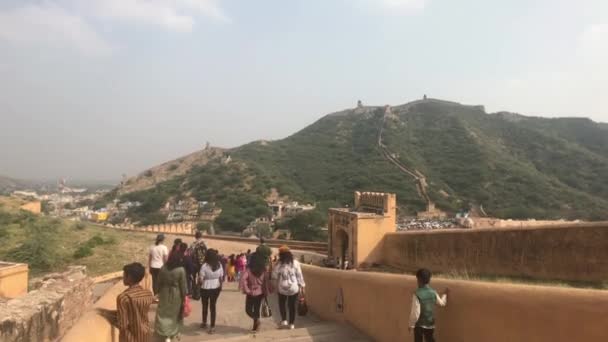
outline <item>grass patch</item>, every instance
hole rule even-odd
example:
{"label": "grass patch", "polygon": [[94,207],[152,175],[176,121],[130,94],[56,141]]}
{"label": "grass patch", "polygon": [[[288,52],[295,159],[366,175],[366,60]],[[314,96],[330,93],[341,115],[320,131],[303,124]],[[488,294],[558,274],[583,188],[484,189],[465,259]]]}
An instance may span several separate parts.
{"label": "grass patch", "polygon": [[148,247],[153,243],[153,236],[145,233],[125,232],[86,223],[84,229],[75,229],[74,222],[34,215],[2,206],[0,210],[0,232],[2,236],[2,244],[0,244],[0,260],[12,262],[19,262],[28,263],[30,267],[30,277],[36,277],[51,272],[63,271],[69,265],[86,265],[89,274],[94,276],[116,271],[121,269],[124,264],[137,261],[146,264]]}

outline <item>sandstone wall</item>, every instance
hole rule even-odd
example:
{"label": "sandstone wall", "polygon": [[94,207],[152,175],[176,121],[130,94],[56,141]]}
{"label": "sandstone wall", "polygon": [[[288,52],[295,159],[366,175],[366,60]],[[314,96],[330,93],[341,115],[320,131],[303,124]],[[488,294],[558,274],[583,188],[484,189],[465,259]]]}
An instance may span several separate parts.
{"label": "sandstone wall", "polygon": [[537,220],[533,219],[527,220],[520,220],[489,218],[480,218],[476,217],[471,219],[473,223],[471,228],[528,228],[539,227],[556,226],[582,223],[577,221],[555,220]]}
{"label": "sandstone wall", "polygon": [[0,299],[16,298],[27,294],[28,286],[28,264],[20,264],[0,262]]}
{"label": "sandstone wall", "polygon": [[40,282],[34,285],[35,289],[24,296],[6,301],[0,303],[0,342],[17,342],[58,341],[83,313],[91,303],[93,281],[85,275],[85,267],[73,267],[66,273],[48,275]]}
{"label": "sandstone wall", "polygon": [[527,277],[535,279],[598,282],[608,281],[608,222],[564,226],[558,226],[542,228],[533,228],[460,230],[396,233],[386,234],[383,246],[383,264],[393,266],[408,271],[414,271],[421,267],[426,267],[437,273],[460,273],[504,276]]}
{"label": "sandstone wall", "polygon": [[[438,309],[436,337],[438,341],[461,342],[517,342],[524,341],[545,342],[608,341],[608,291],[571,289],[436,279],[431,284],[441,292],[446,286],[452,289],[447,308]],[[409,341],[414,339],[407,331],[411,297],[417,282],[413,276],[337,270],[307,266],[302,266],[307,285],[307,298],[310,309],[324,319],[348,322],[379,342]],[[338,312],[336,299],[341,288],[343,301],[343,312]]]}

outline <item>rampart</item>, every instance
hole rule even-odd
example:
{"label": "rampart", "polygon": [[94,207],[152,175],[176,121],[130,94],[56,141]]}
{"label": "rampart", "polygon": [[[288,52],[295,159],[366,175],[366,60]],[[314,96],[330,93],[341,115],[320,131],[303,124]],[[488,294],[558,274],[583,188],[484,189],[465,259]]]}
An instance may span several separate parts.
{"label": "rampart", "polygon": [[28,294],[11,300],[0,302],[0,341],[7,342],[36,341],[57,341],[73,325],[92,302],[92,291],[93,281],[86,276],[84,267],[75,266],[70,268],[69,272],[48,275],[38,282]]}
{"label": "rampart", "polygon": [[[436,335],[438,340],[454,342],[501,342],[532,341],[543,342],[604,341],[608,339],[606,327],[608,314],[608,291],[572,289],[437,279],[433,279],[432,286],[441,291],[448,286],[451,292],[447,308],[438,309]],[[410,276],[365,272],[342,271],[308,266],[302,266],[307,285],[307,298],[310,309],[324,319],[348,322],[379,342],[407,341],[414,338],[407,331],[411,296],[416,286],[415,278]],[[338,302],[342,302],[342,311],[338,307]]]}
{"label": "rampart", "polygon": [[608,282],[608,222],[529,228],[494,228],[474,230],[453,230],[395,233],[386,234],[383,243],[383,256],[382,263],[408,271],[413,271],[422,266],[429,268],[437,273],[460,273],[476,275],[507,276],[549,280],[558,280],[592,282]]}
{"label": "rampart", "polygon": [[[111,325],[108,318],[104,317],[103,313],[109,310],[116,310],[116,297],[127,288],[121,283],[123,282],[117,279],[122,277],[122,272],[117,272],[97,277],[96,281],[100,282],[114,279],[118,280],[113,286],[108,289],[90,309],[86,311],[70,331],[62,338],[62,342],[113,342],[118,341],[118,332],[117,328]],[[145,288],[151,290],[151,280],[150,273],[146,272],[145,278],[142,281],[141,285]]]}
{"label": "rampart", "polygon": [[534,220],[536,219],[524,220],[501,219],[493,218],[472,218],[472,226],[469,228],[527,228],[540,227],[555,226],[577,224],[582,223],[577,221],[555,220]]}
{"label": "rampart", "polygon": [[171,223],[151,225],[146,226],[142,227],[137,227],[131,224],[124,226],[114,226],[114,228],[129,230],[148,232],[168,233],[187,234],[193,234],[195,230],[195,224],[192,222],[185,222],[181,223]]}

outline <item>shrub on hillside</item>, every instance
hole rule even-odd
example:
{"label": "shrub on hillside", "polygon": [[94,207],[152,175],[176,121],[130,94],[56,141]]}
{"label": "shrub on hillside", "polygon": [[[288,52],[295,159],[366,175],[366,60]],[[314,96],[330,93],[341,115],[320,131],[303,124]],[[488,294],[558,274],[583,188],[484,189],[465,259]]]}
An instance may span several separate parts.
{"label": "shrub on hillside", "polygon": [[74,224],[74,228],[78,230],[83,230],[87,227],[86,226],[83,222],[78,222]]}
{"label": "shrub on hillside", "polygon": [[90,247],[93,248],[100,245],[103,245],[105,241],[104,241],[103,237],[98,234],[89,239],[85,244],[85,245]]}
{"label": "shrub on hillside", "polygon": [[57,235],[58,225],[54,220],[40,220],[25,226],[26,234],[29,238],[20,246],[18,246],[8,252],[8,259],[29,264],[30,268],[35,271],[45,271],[60,265],[62,261],[58,251]]}
{"label": "shrub on hillside", "polygon": [[73,257],[76,259],[80,259],[89,256],[93,255],[93,248],[87,245],[82,245],[74,252]]}

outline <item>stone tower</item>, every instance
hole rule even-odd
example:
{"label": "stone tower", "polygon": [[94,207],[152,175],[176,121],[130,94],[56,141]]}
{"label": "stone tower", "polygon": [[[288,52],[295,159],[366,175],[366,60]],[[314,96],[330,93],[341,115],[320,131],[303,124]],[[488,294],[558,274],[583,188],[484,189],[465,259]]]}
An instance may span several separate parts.
{"label": "stone tower", "polygon": [[342,261],[346,260],[354,267],[369,265],[381,261],[382,242],[385,234],[396,231],[396,195],[388,193],[366,192],[355,192],[354,208],[340,208],[330,209],[328,222],[329,236],[329,256],[338,258]]}

